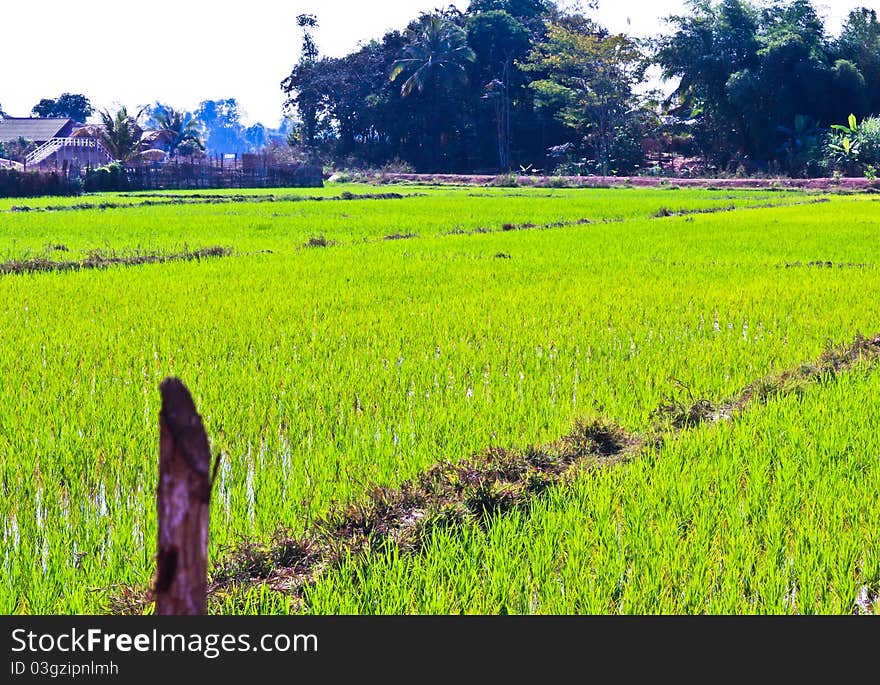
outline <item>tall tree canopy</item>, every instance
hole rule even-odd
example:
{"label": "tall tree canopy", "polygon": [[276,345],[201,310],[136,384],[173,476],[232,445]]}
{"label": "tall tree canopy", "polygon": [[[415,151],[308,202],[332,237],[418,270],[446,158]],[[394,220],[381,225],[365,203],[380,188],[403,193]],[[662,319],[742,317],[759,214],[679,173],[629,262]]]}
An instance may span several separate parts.
{"label": "tall tree canopy", "polygon": [[690,0],[690,14],[669,18],[674,32],[658,39],[656,58],[666,78],[681,78],[676,94],[682,112],[699,117],[698,131],[704,154],[723,164],[744,159],[758,165],[770,162],[784,164],[797,132],[822,127],[845,120],[849,113],[866,114],[871,108],[871,93],[862,69],[871,74],[870,44],[877,45],[870,13],[862,11],[852,13],[840,41],[835,44],[826,34],[823,22],[810,0],[776,0],[758,5],[747,0]]}
{"label": "tall tree canopy", "polygon": [[343,163],[380,165],[400,159],[422,170],[453,170],[458,171],[503,169],[518,161],[544,160],[547,146],[568,135],[551,114],[536,111],[528,77],[519,68],[516,61],[525,57],[532,42],[544,36],[544,21],[552,5],[542,0],[476,0],[464,14],[452,8],[434,11],[411,22],[403,32],[393,31],[342,58],[301,57],[281,87],[288,97],[287,104],[299,119],[297,142],[304,145],[310,136],[302,134],[312,126],[316,150]]}
{"label": "tall tree canopy", "polygon": [[297,26],[302,30],[302,44],[299,62],[288,77],[282,81],[281,87],[288,97],[285,106],[297,110],[301,124],[294,134],[295,138],[308,150],[314,150],[321,128],[321,112],[325,104],[327,95],[322,89],[322,75],[319,62],[319,53],[314,33],[318,26],[317,18],[310,14],[302,14],[297,17]]}
{"label": "tall tree canopy", "polygon": [[160,142],[170,157],[189,156],[204,151],[205,147],[200,130],[201,123],[192,113],[176,109],[168,105],[162,105],[153,112],[151,124],[153,129],[152,137]]}
{"label": "tall tree canopy", "polygon": [[122,106],[115,113],[105,110],[99,110],[102,125],[99,130],[99,134],[104,145],[116,161],[127,162],[134,158],[140,151],[143,130],[139,121],[143,113],[143,109],[133,115],[128,112],[127,108]]}
{"label": "tall tree canopy", "polygon": [[56,99],[42,99],[32,110],[32,114],[41,118],[70,118],[79,123],[84,123],[96,111],[87,98],[81,94],[64,93]]}
{"label": "tall tree canopy", "polygon": [[864,111],[860,113],[880,113],[880,26],[876,9],[860,8],[849,13],[838,40],[834,44],[834,50],[839,58],[850,62],[865,81],[864,91],[866,96]]}
{"label": "tall tree canopy", "polygon": [[[801,172],[822,156],[824,137],[830,125],[846,122],[850,112],[861,118],[880,111],[880,24],[874,9],[853,10],[838,37],[830,37],[811,0],[690,0],[683,15],[670,18],[667,33],[647,42],[608,32],[591,18],[596,2],[588,0],[569,10],[551,0],[472,0],[464,13],[450,6],[416,18],[403,31],[392,31],[339,58],[321,57],[317,47],[318,21],[312,14],[298,17],[302,43],[299,59],[282,85],[289,109],[297,118],[294,141],[314,155],[344,166],[376,166],[403,161],[421,171],[491,172],[525,166],[549,169],[558,164],[557,151],[568,150],[566,168],[631,171],[644,163],[644,152],[670,131],[688,143],[684,147],[721,167]],[[646,52],[677,88],[662,110],[644,95]]]}
{"label": "tall tree canopy", "polygon": [[211,154],[236,154],[249,151],[249,146],[244,137],[245,128],[241,121],[241,115],[239,103],[234,97],[220,100],[208,100],[201,102],[194,113],[194,117],[201,123],[201,131],[207,151]]}
{"label": "tall tree canopy", "polygon": [[511,119],[514,97],[521,96],[525,78],[515,62],[525,57],[530,47],[530,34],[525,24],[505,10],[490,10],[485,12],[480,12],[470,17],[467,24],[469,43],[474,46],[474,76],[484,89],[483,99],[491,102],[494,108],[500,169],[506,170],[510,169],[511,133]]}
{"label": "tall tree canopy", "polygon": [[543,104],[554,107],[560,120],[580,134],[591,149],[600,171],[606,175],[617,161],[626,165],[620,148],[626,146],[631,133],[628,127],[631,118],[639,109],[633,88],[642,80],[647,64],[645,57],[635,42],[622,34],[613,35],[581,16],[547,24],[547,39],[535,46],[523,67],[528,71],[546,74],[531,84]]}
{"label": "tall tree canopy", "polygon": [[457,88],[463,89],[468,82],[465,64],[474,61],[476,55],[467,43],[467,34],[462,28],[442,16],[425,16],[406,33],[407,42],[391,69],[390,80],[403,80],[400,90],[401,97],[405,98],[417,93],[430,98],[431,155],[430,160],[433,168],[439,168],[443,135],[455,118],[456,112],[444,106],[444,96]]}

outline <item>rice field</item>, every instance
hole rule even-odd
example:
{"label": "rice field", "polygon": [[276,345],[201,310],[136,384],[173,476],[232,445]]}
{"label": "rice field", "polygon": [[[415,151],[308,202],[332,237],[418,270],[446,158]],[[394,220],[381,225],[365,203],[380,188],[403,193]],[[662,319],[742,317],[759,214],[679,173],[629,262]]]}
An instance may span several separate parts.
{"label": "rice field", "polygon": [[[819,195],[802,192],[675,189],[386,188],[332,186],[322,189],[210,193],[211,203],[189,197],[116,195],[0,202],[0,262],[81,260],[91,254],[168,255],[220,245],[228,256],[0,276],[0,516],[0,613],[100,613],[110,611],[119,592],[148,588],[153,564],[160,380],[177,374],[191,389],[221,464],[212,504],[211,557],[218,567],[244,547],[304,533],[341,505],[366,501],[374,487],[395,488],[440,463],[460,463],[491,448],[523,449],[565,436],[580,419],[599,417],[638,437],[652,434],[662,404],[720,403],[758,379],[816,360],[830,344],[880,332],[878,249],[879,206],[873,195]],[[584,469],[532,499],[528,507],[433,531],[417,553],[378,543],[325,569],[294,596],[257,582],[244,581],[212,598],[212,610],[228,613],[848,613],[873,609],[880,586],[878,546],[878,381],[870,359],[753,406],[729,420],[693,426],[614,465]]]}

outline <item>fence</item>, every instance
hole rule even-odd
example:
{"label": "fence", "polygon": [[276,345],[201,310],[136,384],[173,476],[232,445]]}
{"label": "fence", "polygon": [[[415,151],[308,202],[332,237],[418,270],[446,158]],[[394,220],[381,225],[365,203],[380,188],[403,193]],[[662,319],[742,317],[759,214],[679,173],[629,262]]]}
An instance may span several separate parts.
{"label": "fence", "polygon": [[[241,158],[225,160],[220,157],[219,161],[178,162],[149,165],[125,166],[119,181],[121,187],[100,189],[135,190],[192,189],[278,187],[323,187],[322,167],[311,165],[271,165],[252,162],[248,164]],[[89,184],[87,176],[86,189]]]}
{"label": "fence", "polygon": [[76,195],[83,192],[157,190],[248,188],[323,187],[322,167],[316,165],[298,164],[275,164],[261,155],[243,155],[231,159],[213,158],[191,161],[133,165],[114,164],[94,169],[65,162],[56,168],[35,170],[0,169],[0,197],[18,197],[40,195]]}

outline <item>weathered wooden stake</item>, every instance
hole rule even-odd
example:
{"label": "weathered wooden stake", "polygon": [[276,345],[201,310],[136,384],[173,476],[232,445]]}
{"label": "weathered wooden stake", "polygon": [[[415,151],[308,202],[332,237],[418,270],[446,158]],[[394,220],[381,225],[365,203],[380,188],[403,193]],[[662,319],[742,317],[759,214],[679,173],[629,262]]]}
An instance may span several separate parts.
{"label": "weathered wooden stake", "polygon": [[160,615],[197,615],[206,613],[207,569],[207,551],[211,481],[211,455],[207,436],[189,391],[179,379],[167,378],[160,385],[162,405],[159,415],[160,431],[159,479],[157,490],[158,536],[156,576],[154,580],[155,614]]}

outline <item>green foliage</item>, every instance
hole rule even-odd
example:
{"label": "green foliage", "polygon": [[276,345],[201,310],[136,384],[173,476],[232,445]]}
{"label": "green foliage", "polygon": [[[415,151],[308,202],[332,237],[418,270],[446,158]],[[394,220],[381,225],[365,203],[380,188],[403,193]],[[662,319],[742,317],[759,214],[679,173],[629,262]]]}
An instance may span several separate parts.
{"label": "green foliage", "polygon": [[312,14],[302,14],[297,17],[297,24],[302,32],[302,48],[299,62],[288,77],[281,84],[281,88],[288,96],[285,106],[296,110],[300,120],[300,127],[292,133],[292,140],[301,145],[312,155],[319,135],[322,123],[320,114],[323,102],[327,95],[321,91],[320,84],[315,77],[319,66],[319,53],[313,32],[318,28],[318,19]]}
{"label": "green foliage", "polygon": [[786,167],[791,173],[809,176],[818,176],[820,171],[818,162],[822,157],[822,143],[824,131],[815,120],[808,116],[802,115],[796,115],[793,127],[779,126],[778,130],[784,137],[781,148]]}
{"label": "green foliage", "polygon": [[442,112],[440,107],[441,89],[448,90],[465,86],[468,82],[465,64],[476,60],[476,55],[467,43],[467,34],[463,29],[441,16],[425,16],[406,33],[407,42],[399,57],[392,65],[389,79],[393,82],[402,76],[406,76],[400,87],[400,96],[405,99],[415,92],[420,94],[429,89],[432,97],[431,114],[431,132],[432,166],[437,169],[441,156],[441,139],[444,129]]}
{"label": "green foliage", "polygon": [[96,111],[87,98],[81,94],[64,93],[56,99],[43,99],[33,107],[32,112],[35,116],[45,118],[57,117],[62,118],[70,118],[79,123],[84,123]]}
{"label": "green foliage", "polygon": [[163,106],[161,111],[156,114],[156,129],[152,134],[153,138],[162,144],[163,148],[167,151],[171,158],[179,155],[188,156],[204,151],[205,147],[200,130],[200,123],[191,113],[179,111],[169,106]]}
{"label": "green foliage", "polygon": [[58,172],[41,173],[0,168],[0,198],[12,197],[16,198],[50,196],[75,196],[80,194],[83,190],[81,183],[76,179],[67,178]]}
{"label": "green foliage", "polygon": [[122,106],[114,113],[104,110],[99,111],[102,123],[100,134],[102,142],[116,161],[127,162],[134,158],[141,151],[141,138],[143,131],[138,121],[144,110],[140,111],[134,115],[129,114],[126,107]]}
{"label": "green foliage", "polygon": [[[824,130],[853,112],[860,118],[880,112],[880,27],[875,10],[861,9],[851,12],[838,39],[831,39],[816,9],[806,0],[696,0],[687,4],[687,13],[670,18],[671,31],[646,42],[613,35],[590,19],[595,3],[583,3],[580,9],[565,9],[545,0],[478,0],[463,13],[451,7],[414,19],[404,32],[392,31],[341,58],[320,57],[315,37],[318,22],[310,15],[300,16],[304,42],[300,60],[282,84],[289,107],[299,115],[292,142],[338,168],[375,168],[398,156],[422,171],[494,172],[530,163],[542,168],[554,160],[547,150],[572,143],[576,148],[584,170],[632,172],[644,165],[641,141],[656,138],[659,113],[688,123],[688,156],[704,156],[708,168],[730,173],[741,165],[747,172],[814,176],[822,171]],[[632,96],[644,82],[644,62],[639,54],[649,46],[665,78],[678,79],[678,88],[667,103],[652,103],[650,113]],[[798,117],[810,122],[809,130],[798,129]]]}
{"label": "green foliage", "polygon": [[859,161],[866,165],[880,166],[880,116],[873,116],[862,120],[860,124],[857,139],[860,148],[859,157]]}
{"label": "green foliage", "polygon": [[864,167],[880,165],[880,117],[868,117],[859,122],[854,114],[850,114],[846,125],[834,124],[826,140],[826,147],[829,163],[839,165],[849,165],[860,164]]}
{"label": "green foliage", "polygon": [[612,163],[618,156],[616,146],[618,132],[625,128],[639,108],[633,90],[643,77],[646,64],[644,56],[634,41],[623,35],[609,35],[590,21],[548,23],[546,40],[534,47],[522,69],[544,76],[530,84],[540,105],[553,107],[562,122],[579,133],[593,152],[601,173],[608,175]]}
{"label": "green foliage", "polygon": [[[550,4],[539,1],[494,1],[471,4],[465,14],[451,9],[437,10],[412,21],[404,32],[392,31],[341,58],[321,58],[308,64],[298,63],[282,85],[289,106],[297,110],[304,132],[313,120],[316,149],[323,159],[332,160],[338,168],[376,168],[395,158],[403,159],[421,171],[465,171],[506,169],[518,163],[541,164],[546,151],[543,139],[571,136],[549,113],[535,111],[527,77],[515,64],[544,33],[544,19],[551,11]],[[306,116],[297,104],[307,98],[313,113]],[[434,67],[437,56],[446,66]],[[539,126],[545,136],[534,135]]]}
{"label": "green foliage", "polygon": [[[238,154],[262,147],[269,137],[283,140],[289,132],[284,126],[276,130],[270,130],[258,125],[246,128],[242,122],[241,106],[235,98],[223,99],[202,101],[191,116],[195,123],[190,126],[190,131],[198,133],[207,151],[211,154]],[[190,134],[185,144],[195,154],[198,146]],[[189,113],[182,113],[184,122],[190,119]],[[183,132],[188,131],[185,122]],[[157,127],[162,125],[157,121]]]}
{"label": "green foliage", "polygon": [[516,61],[525,57],[530,47],[530,35],[526,25],[504,10],[491,10],[474,14],[467,20],[468,43],[475,48],[476,63],[473,70],[479,83],[485,84],[482,99],[493,104],[495,117],[498,148],[498,165],[501,170],[509,170],[512,137],[511,126],[513,100],[521,93],[525,78]]}
{"label": "green foliage", "polygon": [[125,173],[125,169],[120,161],[114,161],[106,165],[93,170],[86,178],[85,187],[89,192],[112,191],[118,191],[127,189],[128,185]]}
{"label": "green foliage", "polygon": [[851,11],[834,46],[835,50],[841,59],[849,61],[854,64],[865,82],[867,101],[863,110],[853,108],[849,111],[856,111],[861,115],[880,112],[880,26],[876,10],[865,7]]}
{"label": "green foliage", "polygon": [[658,38],[656,57],[666,77],[681,77],[676,96],[683,106],[701,110],[698,138],[704,153],[718,164],[779,165],[791,173],[803,172],[807,158],[815,160],[822,156],[818,144],[790,134],[797,116],[808,117],[817,129],[826,127],[852,112],[867,113],[872,87],[866,76],[870,60],[865,61],[865,53],[880,56],[880,42],[869,47],[863,15],[854,12],[840,42],[836,44],[827,39],[823,22],[809,1],[800,0],[763,6],[744,0],[693,3],[691,15],[673,18],[674,33]]}
{"label": "green foliage", "polygon": [[435,88],[457,84],[464,85],[467,81],[467,74],[463,64],[476,60],[475,52],[467,45],[467,35],[461,28],[439,16],[426,16],[408,36],[408,43],[404,48],[401,56],[392,66],[390,77],[392,82],[402,75],[406,76],[401,85],[401,95],[406,98],[415,91],[422,93],[429,85]]}
{"label": "green foliage", "polygon": [[4,152],[3,156],[8,159],[23,163],[25,156],[37,147],[34,142],[20,136],[18,139],[10,141],[4,142]]}

